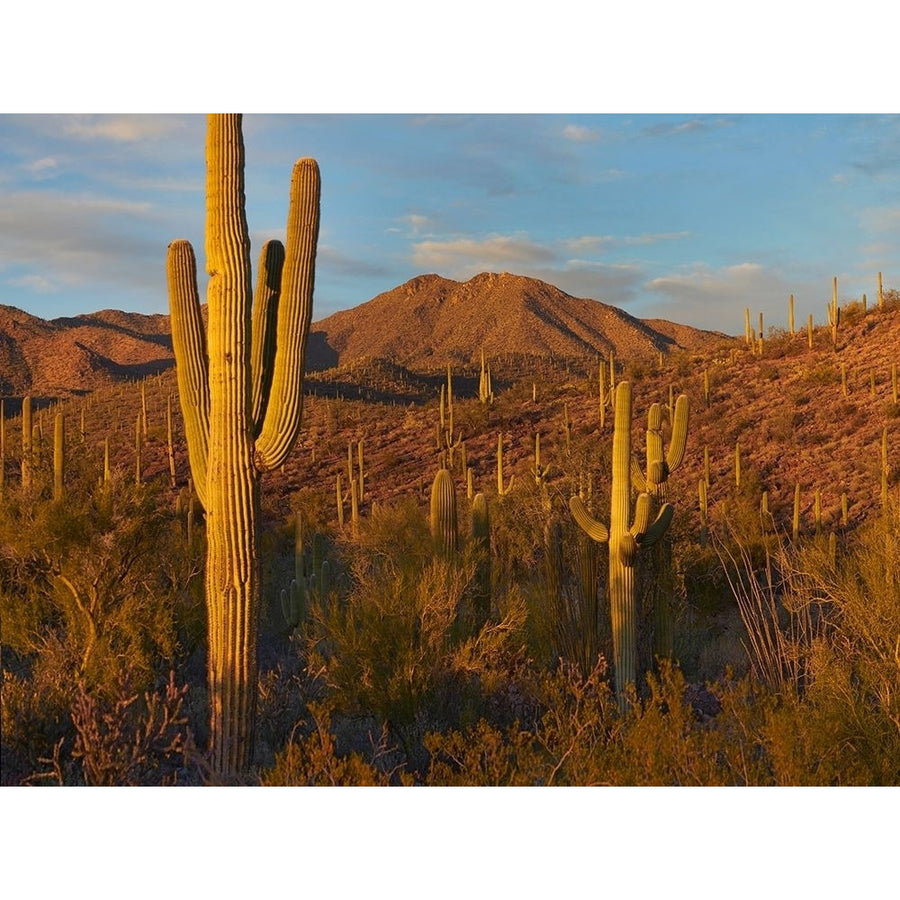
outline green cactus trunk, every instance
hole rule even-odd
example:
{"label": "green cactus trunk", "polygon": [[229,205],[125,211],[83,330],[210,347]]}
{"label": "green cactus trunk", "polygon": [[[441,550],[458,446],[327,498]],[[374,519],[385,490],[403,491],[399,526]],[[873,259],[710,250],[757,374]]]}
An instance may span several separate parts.
{"label": "green cactus trunk", "polygon": [[278,305],[257,317],[258,327],[266,329],[275,323],[276,335],[258,333],[255,346],[262,347],[254,369],[251,337],[252,290],[249,235],[244,209],[244,153],[240,115],[212,115],[207,122],[207,208],[208,330],[204,340],[193,250],[185,240],[170,244],[168,267],[175,354],[190,463],[200,501],[206,509],[207,551],[205,587],[209,634],[208,675],[209,682],[211,762],[216,774],[227,782],[246,774],[252,761],[257,685],[257,632],[260,601],[258,559],[259,475],[282,465],[296,439],[300,427],[304,354],[311,319],[314,266],[319,217],[319,172],[314,160],[301,160],[294,166],[283,273],[274,241],[262,248],[257,303]]}
{"label": "green cactus trunk", "polygon": [[[620,707],[624,709],[629,685],[637,684],[637,617],[634,563],[637,549],[652,547],[663,535],[671,522],[673,507],[667,503],[663,504],[655,521],[650,525],[651,497],[646,491],[639,494],[631,523],[631,498],[632,480],[635,475],[631,451],[632,394],[630,383],[622,380],[616,388],[612,458],[612,474],[610,524],[608,528],[589,514],[578,496],[570,497],[569,505],[576,522],[594,541],[609,543],[609,568],[608,589],[611,611],[615,680]],[[683,447],[671,453],[673,467],[679,463]]]}

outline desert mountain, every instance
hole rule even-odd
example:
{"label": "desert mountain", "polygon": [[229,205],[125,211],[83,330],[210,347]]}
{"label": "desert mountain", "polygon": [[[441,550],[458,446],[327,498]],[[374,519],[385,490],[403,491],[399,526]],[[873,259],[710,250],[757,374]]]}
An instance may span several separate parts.
{"label": "desert mountain", "polygon": [[696,349],[723,341],[723,335],[663,321],[644,322],[615,307],[596,300],[575,298],[544,281],[507,273],[482,273],[463,283],[432,274],[419,276],[353,309],[334,314],[314,325],[310,348],[312,367],[324,368],[372,358],[390,359],[413,369],[440,367],[450,360],[469,365],[477,362],[482,348],[490,355],[506,353],[580,357],[613,351],[620,359],[648,357],[678,349]]}
{"label": "desert mountain", "polygon": [[38,396],[62,396],[90,391],[112,380],[142,377],[159,372],[173,364],[168,317],[107,310],[82,316],[44,320],[10,306],[0,306],[0,395],[17,396],[30,392]]}
{"label": "desert mountain", "polygon": [[[613,351],[620,360],[648,357],[678,349],[699,350],[722,342],[724,335],[659,320],[644,322],[617,308],[595,300],[574,298],[548,283],[518,275],[483,273],[463,283],[433,275],[421,275],[353,309],[337,313],[314,324],[309,343],[308,366],[313,371],[361,361],[387,360],[415,371],[442,368],[446,362],[477,364],[482,347],[489,354],[532,354],[574,358]],[[109,382],[152,375],[174,365],[169,317],[107,310],[77,317],[43,320],[10,306],[0,306],[0,396],[19,396],[30,392],[36,396],[57,397],[89,391]]]}

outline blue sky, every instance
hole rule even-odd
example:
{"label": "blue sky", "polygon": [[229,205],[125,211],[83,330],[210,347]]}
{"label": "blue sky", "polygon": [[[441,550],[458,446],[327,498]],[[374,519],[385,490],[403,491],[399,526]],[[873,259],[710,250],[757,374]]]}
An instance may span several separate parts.
{"label": "blue sky", "polygon": [[114,307],[151,313],[167,311],[164,271],[165,245],[178,236],[195,242],[202,267],[205,109],[245,109],[248,215],[254,245],[283,232],[291,165],[298,156],[315,155],[323,172],[323,202],[314,318],[363,302],[419,274],[432,272],[462,280],[487,269],[545,278],[573,295],[613,303],[640,317],[659,317],[742,334],[745,306],[774,324],[785,324],[787,295],[795,294],[798,315],[823,319],[835,274],[843,300],[874,294],[879,269],[888,287],[900,287],[900,122],[897,105],[894,55],[878,41],[896,17],[880,0],[857,0],[851,16],[842,8],[759,0],[750,8],[703,0],[590,7],[579,0],[554,0],[553,6],[458,0],[450,7],[407,0],[278,5],[264,16],[208,11],[207,5],[164,0],[128,18],[113,0],[49,1],[39,7],[19,4],[6,12],[0,82],[7,86],[0,104],[0,301],[48,318]]}
{"label": "blue sky", "polygon": [[[248,114],[244,120],[248,217],[254,246],[283,233],[291,165],[298,156],[316,156],[322,169],[323,193],[315,319],[362,302],[419,274],[433,272],[462,281],[481,271],[507,271],[541,278],[576,296],[604,300],[641,317],[658,317],[741,334],[745,307],[764,312],[767,324],[785,324],[787,295],[794,292],[801,322],[810,313],[822,320],[836,274],[842,299],[875,295],[876,273],[883,270],[886,286],[900,286],[900,116],[760,114],[710,115],[554,114],[513,115]],[[7,115],[0,117],[0,302],[49,318],[113,307],[150,313],[167,311],[164,266],[166,243],[177,237],[189,238],[203,255],[205,119],[197,115]]]}

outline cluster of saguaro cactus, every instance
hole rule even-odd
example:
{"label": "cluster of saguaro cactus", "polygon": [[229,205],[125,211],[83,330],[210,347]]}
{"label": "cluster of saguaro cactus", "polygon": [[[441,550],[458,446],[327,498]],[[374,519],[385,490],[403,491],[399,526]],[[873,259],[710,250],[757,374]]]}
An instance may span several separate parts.
{"label": "cluster of saguaro cactus", "polygon": [[481,356],[481,367],[479,383],[479,401],[484,405],[492,405],[494,400],[490,367],[486,366],[484,352],[482,347]]}
{"label": "cluster of saguaro cactus", "polygon": [[220,777],[230,779],[247,771],[252,758],[257,686],[256,642],[260,601],[257,530],[260,474],[282,466],[297,437],[301,419],[305,351],[311,318],[316,246],[319,226],[320,177],[316,161],[304,158],[293,167],[286,248],[274,240],[262,247],[256,293],[252,290],[249,234],[244,207],[244,150],[240,115],[210,115],[207,133],[207,210],[208,328],[203,328],[193,248],[187,241],[177,240],[169,246],[167,268],[176,369],[190,465],[197,494],[206,511],[207,539],[205,590],[209,629],[208,675],[210,700],[212,765]]}
{"label": "cluster of saguaro cactus", "polygon": [[[632,519],[632,489],[633,467],[631,447],[632,391],[630,382],[621,381],[616,388],[612,461],[611,505],[609,527],[594,518],[577,495],[570,498],[569,506],[577,524],[595,541],[609,544],[609,577],[608,586],[612,621],[615,682],[620,704],[624,705],[627,687],[637,683],[637,618],[634,565],[637,552],[658,542],[669,527],[674,510],[670,503],[663,502],[655,519],[651,522],[652,497],[646,490],[638,495]],[[659,484],[660,466],[653,474],[655,482]]]}
{"label": "cluster of saguaro cactus", "polygon": [[[670,407],[655,402],[649,409],[646,436],[646,464],[643,472],[633,456],[632,461],[632,483],[639,493],[648,493],[653,500],[655,509],[659,510],[668,498],[668,478],[681,464],[684,458],[688,431],[689,403],[687,395],[681,393]],[[659,540],[652,550],[656,578],[654,586],[654,653],[668,659],[673,655],[673,614],[669,594],[673,587],[666,582],[665,574],[671,571],[671,548],[665,540]],[[667,420],[672,425],[668,451],[664,450],[663,426]]]}
{"label": "cluster of saguaro cactus", "polygon": [[280,591],[280,599],[283,616],[286,622],[292,630],[297,629],[308,617],[311,602],[316,599],[321,600],[329,591],[330,565],[324,554],[324,543],[322,535],[318,532],[313,535],[311,560],[304,551],[304,538],[301,514],[297,513],[295,521],[294,560],[294,576],[288,588]]}

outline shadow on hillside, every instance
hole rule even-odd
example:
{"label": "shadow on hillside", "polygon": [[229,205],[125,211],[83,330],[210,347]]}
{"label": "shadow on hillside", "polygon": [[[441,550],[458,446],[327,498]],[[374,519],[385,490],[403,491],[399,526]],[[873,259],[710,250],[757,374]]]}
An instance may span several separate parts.
{"label": "shadow on hillside", "polygon": [[106,372],[110,377],[120,380],[136,380],[159,374],[175,366],[174,358],[162,358],[141,363],[129,364],[121,364],[76,341],[75,346],[86,354],[93,370]]}
{"label": "shadow on hillside", "polygon": [[339,363],[339,352],[329,345],[327,333],[323,331],[311,331],[308,336],[306,354],[306,372],[318,372],[336,368]]}
{"label": "shadow on hillside", "polygon": [[89,327],[109,330],[137,340],[144,341],[158,345],[172,352],[172,339],[171,334],[162,334],[146,333],[102,320],[89,317],[76,316],[78,317],[63,317],[52,320],[52,324],[67,328]]}

